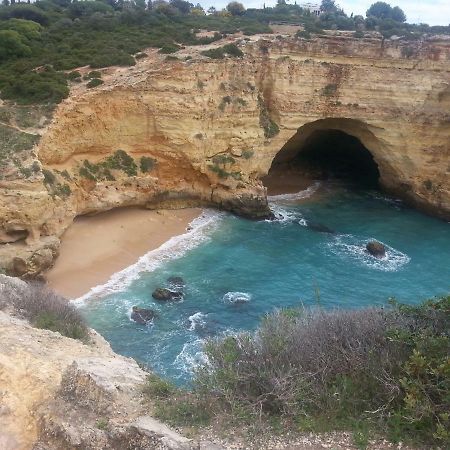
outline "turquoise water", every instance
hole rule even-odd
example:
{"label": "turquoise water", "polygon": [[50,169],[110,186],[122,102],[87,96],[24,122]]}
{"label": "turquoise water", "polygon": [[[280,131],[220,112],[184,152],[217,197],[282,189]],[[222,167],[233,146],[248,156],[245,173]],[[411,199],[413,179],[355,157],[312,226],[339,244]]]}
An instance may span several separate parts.
{"label": "turquoise water", "polygon": [[[256,328],[263,315],[275,308],[318,304],[327,308],[339,307],[350,308],[385,304],[388,298],[394,296],[400,301],[414,303],[433,296],[450,293],[450,224],[425,216],[375,192],[350,190],[336,185],[316,185],[305,192],[271,198],[271,206],[278,220],[253,222],[222,213],[207,210],[187,234],[173,239],[162,248],[147,255],[133,266],[118,274],[105,286],[99,287],[79,301],[89,323],[109,341],[116,352],[133,357],[180,384],[188,382],[192,368],[203,360],[202,345],[206,337]],[[187,282],[183,301],[163,304],[154,301],[151,296],[153,289],[166,285],[169,276],[181,276]],[[132,305],[155,309],[159,315],[150,326],[138,325],[129,319]],[[363,248],[370,239],[376,239],[388,246],[387,257],[379,260],[368,255]],[[318,232],[310,227],[318,223],[331,229],[334,233]]]}

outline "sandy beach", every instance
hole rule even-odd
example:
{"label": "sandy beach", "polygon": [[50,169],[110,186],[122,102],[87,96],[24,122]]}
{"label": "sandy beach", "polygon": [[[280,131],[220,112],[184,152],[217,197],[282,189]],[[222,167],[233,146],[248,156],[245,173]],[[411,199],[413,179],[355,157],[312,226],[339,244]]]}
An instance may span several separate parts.
{"label": "sandy beach", "polygon": [[272,196],[270,195],[290,194],[299,192],[306,189],[314,183],[314,179],[308,177],[294,170],[284,169],[282,173],[278,172],[272,172],[262,178],[263,183],[267,188],[267,195]]}
{"label": "sandy beach", "polygon": [[197,208],[178,210],[169,210],[157,211],[134,208],[122,208],[91,216],[85,216],[76,218],[72,226],[63,234],[60,255],[57,259],[53,268],[46,273],[45,277],[50,287],[65,297],[73,299],[85,294],[93,287],[106,282],[112,274],[123,269],[137,261],[138,258],[149,251],[157,248],[172,237],[184,233],[189,223],[195,218],[201,214],[201,209]]}

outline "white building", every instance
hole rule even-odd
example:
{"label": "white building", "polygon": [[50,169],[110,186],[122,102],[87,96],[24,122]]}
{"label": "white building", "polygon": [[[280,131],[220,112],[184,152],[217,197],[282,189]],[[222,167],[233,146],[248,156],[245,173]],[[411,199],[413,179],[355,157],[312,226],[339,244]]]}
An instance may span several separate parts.
{"label": "white building", "polygon": [[301,7],[302,8],[307,10],[310,11],[312,15],[319,16],[321,13],[321,8],[320,4],[316,3],[304,3],[300,5]]}

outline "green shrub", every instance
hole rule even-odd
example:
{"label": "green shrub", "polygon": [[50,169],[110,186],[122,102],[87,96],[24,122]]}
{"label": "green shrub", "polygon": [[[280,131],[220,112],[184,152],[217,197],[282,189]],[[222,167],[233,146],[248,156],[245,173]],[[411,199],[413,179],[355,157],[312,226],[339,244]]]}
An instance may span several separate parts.
{"label": "green shrub", "polygon": [[29,320],[32,325],[38,328],[47,329],[61,334],[67,337],[81,340],[87,342],[89,335],[89,331],[81,315],[66,299],[47,289],[44,285],[36,284],[29,284],[20,295],[6,300],[10,302],[17,314]]}
{"label": "green shrub", "polygon": [[245,55],[243,53],[235,44],[231,43],[220,47],[207,50],[201,52],[202,55],[214,59],[222,59],[226,56],[235,57],[241,57]]}
{"label": "green shrub", "polygon": [[200,51],[201,55],[206,56],[212,59],[223,59],[225,56],[225,52],[224,54],[223,48],[219,47],[217,48],[209,49],[201,52]]}
{"label": "green shrub", "polygon": [[268,109],[263,98],[259,96],[258,99],[258,104],[260,109],[259,122],[264,131],[264,136],[267,138],[271,138],[275,136],[279,133],[279,128],[275,121],[271,117]]}
{"label": "green shrub", "polygon": [[210,405],[204,403],[194,395],[185,394],[171,399],[167,399],[164,401],[159,401],[156,403],[155,412],[156,417],[165,422],[175,426],[206,426],[210,424],[212,417],[212,411]]}
{"label": "green shrub", "polygon": [[232,100],[230,96],[224,96],[222,99],[222,100],[218,107],[222,112],[225,110],[226,105],[227,105],[231,104]]}
{"label": "green shrub", "polygon": [[337,90],[337,85],[335,84],[327,84],[322,90],[322,95],[327,96],[331,96],[335,94]]}
{"label": "green shrub", "polygon": [[364,448],[370,429],[385,434],[387,429],[392,440],[411,440],[417,443],[435,444],[444,448],[449,445],[450,375],[450,296],[413,307],[394,303],[392,308],[374,308],[330,311],[301,309],[295,312],[281,310],[267,316],[256,333],[245,333],[208,341],[205,348],[208,363],[197,371],[195,382],[198,395],[216,405],[216,415],[222,412],[245,411],[251,419],[278,417],[311,430],[352,429],[355,443]]}
{"label": "green shrub", "polygon": [[56,181],[56,177],[53,172],[47,169],[43,169],[42,171],[44,176],[44,183],[49,184],[54,184]]}
{"label": "green shrub", "polygon": [[76,79],[81,78],[81,73],[77,71],[73,71],[69,73],[66,76],[68,80],[73,81]]}
{"label": "green shrub", "polygon": [[163,379],[155,374],[149,374],[143,387],[143,394],[150,399],[164,399],[175,394],[177,391],[176,387],[168,381]]}
{"label": "green shrub", "polygon": [[157,162],[154,158],[143,156],[142,156],[140,160],[140,167],[141,171],[145,173],[149,172],[153,169]]}
{"label": "green shrub", "polygon": [[217,165],[213,164],[215,165],[208,165],[208,168],[213,172],[217,174],[219,178],[225,179],[229,177],[230,175],[230,173],[225,170]]}
{"label": "green shrub", "polygon": [[84,166],[80,168],[79,171],[80,176],[92,181],[96,181],[96,177],[95,176],[87,167]]}
{"label": "green shrub", "polygon": [[243,158],[248,160],[249,159],[254,155],[254,152],[251,150],[245,150],[242,152],[242,156]]}
{"label": "green shrub", "polygon": [[244,55],[244,53],[233,43],[229,43],[231,44],[227,44],[222,47],[225,54],[232,57],[243,57]]}
{"label": "green shrub", "polygon": [[104,167],[117,170],[121,170],[131,177],[137,175],[137,166],[133,158],[124,151],[119,149],[113,155],[108,157],[103,163]]}
{"label": "green shrub", "polygon": [[237,161],[231,156],[226,154],[222,154],[220,155],[216,155],[212,158],[212,162],[215,164],[219,164],[224,165],[229,164],[233,164]]}
{"label": "green shrub", "polygon": [[99,71],[91,71],[87,74],[87,78],[89,79],[93,79],[100,78],[102,77],[102,73]]}
{"label": "green shrub", "polygon": [[310,32],[305,30],[301,30],[296,33],[296,37],[306,39],[311,39],[311,34]]}
{"label": "green shrub", "polygon": [[142,59],[148,57],[148,54],[144,52],[140,52],[138,53],[134,56],[136,60],[137,59]]}
{"label": "green shrub", "polygon": [[106,430],[108,427],[108,423],[109,423],[108,419],[102,418],[97,420],[95,425],[97,429],[102,430]]}
{"label": "green shrub", "polygon": [[0,85],[2,98],[14,100],[22,104],[33,103],[58,103],[69,95],[69,90],[67,84],[67,80],[64,74],[53,71],[43,71],[41,72],[30,72],[20,73],[16,75],[0,77]]}
{"label": "green shrub", "polygon": [[158,53],[165,54],[171,54],[176,52],[180,50],[181,47],[178,45],[173,43],[169,43],[162,46],[158,51]]}
{"label": "green shrub", "polygon": [[104,84],[104,81],[98,78],[92,78],[86,85],[87,88],[93,88],[98,86]]}

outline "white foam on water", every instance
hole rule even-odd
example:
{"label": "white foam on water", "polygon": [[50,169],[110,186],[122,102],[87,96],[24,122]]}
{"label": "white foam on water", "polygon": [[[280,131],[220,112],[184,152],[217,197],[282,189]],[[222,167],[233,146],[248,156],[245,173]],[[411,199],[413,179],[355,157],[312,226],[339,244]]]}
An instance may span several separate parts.
{"label": "white foam on water", "polygon": [[206,341],[203,339],[197,339],[185,343],[180,353],[176,357],[173,364],[176,368],[180,370],[183,374],[192,375],[194,371],[197,367],[202,366],[208,363],[207,355],[203,351],[203,347]]}
{"label": "white foam on water", "polygon": [[205,319],[208,315],[201,312],[198,312],[188,317],[190,325],[188,329],[190,330],[188,331],[195,331],[198,326],[204,326],[206,323]]}
{"label": "white foam on water", "polygon": [[207,209],[203,211],[201,215],[192,221],[189,225],[186,233],[173,237],[167,241],[158,248],[147,253],[138,259],[136,263],[112,275],[106,283],[92,288],[89,292],[78,298],[71,301],[76,305],[82,305],[85,301],[103,297],[112,293],[124,291],[134,280],[138,279],[142,272],[151,272],[158,268],[166,262],[170,260],[182,257],[185,253],[210,239],[210,235],[219,225],[226,213],[216,211]]}
{"label": "white foam on water", "polygon": [[321,185],[320,181],[315,183],[304,190],[303,190],[296,193],[268,196],[269,207],[276,218],[272,219],[267,219],[266,222],[270,222],[286,224],[296,222],[303,226],[307,225],[300,211],[288,207],[286,203],[292,202],[312,196],[318,189]]}
{"label": "white foam on water", "polygon": [[386,255],[381,258],[374,257],[367,252],[366,247],[367,243],[377,239],[361,239],[351,235],[339,235],[332,241],[326,244],[329,249],[335,254],[339,256],[347,256],[371,268],[382,271],[389,272],[394,272],[399,270],[410,261],[410,257],[404,253],[391,247],[384,243],[383,244],[386,250]]}
{"label": "white foam on water", "polygon": [[302,214],[297,210],[293,210],[283,206],[276,203],[270,203],[269,205],[271,210],[275,217],[274,219],[266,219],[266,222],[269,222],[287,224],[295,222],[299,222],[299,224],[301,220],[304,220]]}
{"label": "white foam on water", "polygon": [[223,297],[223,301],[226,303],[238,304],[241,303],[247,303],[251,301],[252,295],[248,293],[242,292],[227,292]]}
{"label": "white foam on water", "polygon": [[302,199],[311,197],[318,189],[322,184],[318,181],[306,189],[295,193],[275,195],[267,197],[269,202],[288,201],[294,201]]}

